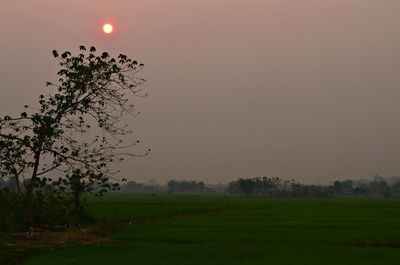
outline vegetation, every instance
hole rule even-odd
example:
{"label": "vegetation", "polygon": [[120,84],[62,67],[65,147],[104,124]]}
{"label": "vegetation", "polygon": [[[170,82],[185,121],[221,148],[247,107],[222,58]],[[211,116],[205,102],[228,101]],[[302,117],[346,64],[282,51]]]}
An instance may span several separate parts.
{"label": "vegetation", "polygon": [[[58,82],[47,82],[47,86],[54,88],[54,93],[47,96],[40,95],[36,109],[25,105],[26,110],[17,117],[7,115],[0,119],[0,179],[13,179],[20,195],[5,191],[1,197],[7,197],[5,205],[20,205],[23,200],[25,214],[17,213],[19,224],[24,220],[27,226],[44,225],[42,218],[36,219],[39,209],[48,209],[47,215],[54,216],[55,208],[67,204],[61,201],[71,197],[75,212],[81,212],[80,197],[84,192],[102,194],[108,190],[118,190],[119,185],[109,167],[110,163],[121,161],[126,156],[137,156],[128,150],[139,142],[125,144],[121,137],[131,133],[121,119],[127,114],[137,115],[135,108],[128,100],[128,92],[134,95],[143,96],[141,84],[145,81],[135,76],[144,66],[122,54],[115,58],[104,52],[97,56],[94,46],[88,52],[84,46],[80,46],[80,54],[73,56],[67,51],[61,54],[54,50],[52,55],[59,61]],[[46,207],[49,202],[53,207]]]}
{"label": "vegetation", "polygon": [[383,177],[376,174],[372,180],[365,179],[357,180],[338,180],[329,185],[307,185],[294,181],[284,180],[278,177],[265,177],[241,178],[226,184],[207,184],[201,181],[185,180],[170,180],[164,185],[158,184],[154,179],[147,183],[139,183],[131,180],[121,187],[123,192],[142,193],[189,193],[229,193],[233,195],[281,197],[295,197],[299,198],[308,197],[317,197],[352,196],[358,197],[361,196],[382,196],[387,197],[396,196],[400,196],[400,177]]}
{"label": "vegetation", "polygon": [[[47,96],[40,94],[37,107],[28,107],[16,117],[6,115],[0,119],[0,240],[10,242],[7,233],[18,231],[29,231],[23,234],[24,239],[32,239],[37,227],[57,231],[58,227],[74,226],[80,234],[84,229],[78,229],[80,223],[99,222],[90,232],[111,237],[114,241],[94,241],[108,244],[97,244],[81,246],[72,245],[53,249],[48,246],[15,246],[14,242],[0,245],[0,264],[15,264],[23,260],[27,265],[45,264],[86,264],[310,264],[397,264],[400,244],[400,232],[397,227],[400,220],[398,199],[364,198],[368,196],[392,197],[400,195],[400,179],[376,176],[372,181],[337,180],[331,185],[307,185],[274,177],[241,178],[228,184],[208,185],[201,181],[172,180],[163,186],[153,181],[147,185],[131,181],[122,187],[124,191],[153,193],[149,196],[115,193],[101,199],[88,194],[102,195],[109,190],[120,190],[120,185],[109,165],[122,160],[127,156],[145,156],[149,151],[139,155],[131,153],[130,148],[137,145],[138,141],[125,144],[122,139],[132,132],[121,122],[126,114],[137,115],[135,108],[128,100],[127,92],[137,96],[146,96],[140,87],[144,80],[135,76],[144,66],[122,54],[115,59],[105,52],[97,55],[96,48],[80,46],[80,54],[74,56],[68,51],[61,53],[53,50],[53,55],[59,61],[58,82],[46,82],[55,92]],[[88,209],[84,209],[81,196],[89,196]],[[346,196],[366,196],[362,198],[343,198]],[[27,259],[33,252],[38,254]]]}
{"label": "vegetation", "polygon": [[46,264],[69,264],[175,264],[272,264],[340,264],[363,265],[378,264],[393,265],[398,263],[400,240],[400,232],[397,228],[400,221],[400,203],[398,199],[335,198],[331,199],[281,199],[257,197],[217,196],[186,196],[166,195],[154,196],[110,194],[102,198],[93,198],[88,200],[88,211],[101,223],[121,223],[125,226],[110,235],[116,242],[100,245],[71,246],[47,250],[26,260],[23,264],[27,265]]}
{"label": "vegetation", "polygon": [[386,197],[395,196],[400,196],[400,178],[394,177],[386,179],[386,178],[376,175],[372,181],[366,180],[352,180],[348,179],[343,181],[336,181],[331,185],[306,185],[293,181],[283,180],[277,177],[267,177],[241,178],[228,184],[228,189],[231,194],[240,194],[248,196],[254,195],[263,196],[286,197],[322,197],[345,196],[382,196]]}
{"label": "vegetation", "polygon": [[206,187],[204,182],[200,181],[185,181],[187,180],[180,181],[172,180],[167,183],[169,193],[182,192],[194,193],[207,191],[208,190]]}

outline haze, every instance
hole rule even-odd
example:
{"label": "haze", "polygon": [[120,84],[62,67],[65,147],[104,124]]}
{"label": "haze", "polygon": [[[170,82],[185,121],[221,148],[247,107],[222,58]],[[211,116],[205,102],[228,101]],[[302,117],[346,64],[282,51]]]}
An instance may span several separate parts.
{"label": "haze", "polygon": [[[92,45],[115,54],[124,53],[145,63],[146,67],[142,74],[146,79],[147,98],[133,98],[143,115],[128,121],[142,143],[137,152],[152,148],[150,156],[130,160],[120,165],[123,174],[136,181],[179,179],[200,179],[209,182],[223,182],[242,177],[265,175],[299,180],[303,182],[328,182],[334,179],[369,177],[377,173],[383,175],[400,175],[400,123],[400,26],[400,2],[395,0],[242,0],[179,0],[105,1],[101,0],[69,1],[40,0],[30,1],[15,0],[0,2],[1,35],[0,40],[0,115],[19,112],[25,104],[34,105],[47,80],[56,80],[56,62],[51,55],[52,49],[77,51],[78,44]],[[102,21],[113,19],[116,29],[112,36],[101,34]]]}

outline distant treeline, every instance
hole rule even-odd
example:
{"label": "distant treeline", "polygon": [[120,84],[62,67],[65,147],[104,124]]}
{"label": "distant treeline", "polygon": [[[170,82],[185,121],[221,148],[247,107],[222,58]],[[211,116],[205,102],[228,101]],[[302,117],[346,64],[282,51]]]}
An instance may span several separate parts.
{"label": "distant treeline", "polygon": [[[171,180],[164,184],[159,184],[155,179],[151,180],[147,183],[141,183],[133,181],[129,181],[121,185],[121,192],[140,193],[204,193],[226,193],[234,195],[255,196],[288,197],[323,197],[346,196],[400,196],[400,177],[384,177],[376,175],[373,179],[367,180],[364,179],[360,180],[338,180],[326,185],[311,185],[303,184],[293,180],[289,181],[278,177],[269,177],[265,176],[261,177],[244,178],[240,178],[227,184],[208,184],[202,181],[186,180]],[[7,187],[12,190],[17,190],[17,185],[13,179],[5,182],[0,179],[0,188]]]}
{"label": "distant treeline", "polygon": [[345,196],[383,196],[387,197],[394,196],[400,196],[400,177],[395,177],[385,178],[377,175],[371,180],[352,180],[336,181],[331,185],[309,185],[303,184],[293,181],[283,180],[277,177],[267,177],[241,178],[228,184],[228,189],[231,194],[240,194],[248,196],[254,195],[263,196],[288,197],[322,197]]}
{"label": "distant treeline", "polygon": [[199,193],[200,192],[209,192],[210,190],[206,187],[204,182],[202,181],[199,182],[195,181],[189,181],[185,180],[181,181],[172,180],[167,183],[168,188],[168,192],[172,193],[179,192]]}
{"label": "distant treeline", "polygon": [[155,180],[151,180],[148,184],[135,182],[136,181],[130,181],[125,184],[121,186],[121,191],[125,192],[142,193],[192,193],[215,192],[224,192],[226,189],[226,185],[218,184],[220,185],[206,185],[203,181],[183,180],[172,180],[168,181],[165,185],[158,184]]}
{"label": "distant treeline", "polygon": [[307,185],[303,184],[293,181],[284,180],[278,177],[265,177],[241,178],[228,184],[228,191],[232,194],[240,194],[248,196],[254,195],[261,196],[284,197],[334,197],[334,190],[332,186]]}

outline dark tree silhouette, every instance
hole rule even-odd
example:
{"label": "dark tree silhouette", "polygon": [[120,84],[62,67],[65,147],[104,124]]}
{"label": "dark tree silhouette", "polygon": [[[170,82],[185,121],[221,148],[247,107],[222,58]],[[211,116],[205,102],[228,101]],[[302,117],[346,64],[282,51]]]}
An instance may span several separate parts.
{"label": "dark tree silhouette", "polygon": [[246,196],[250,196],[254,191],[255,187],[255,182],[251,179],[244,179],[240,178],[238,181],[241,192],[243,192]]}
{"label": "dark tree silhouette", "polygon": [[0,177],[14,177],[25,198],[28,224],[32,224],[31,200],[34,190],[40,186],[52,186],[56,189],[75,192],[75,196],[83,191],[98,192],[102,193],[110,189],[117,189],[118,185],[109,167],[110,163],[120,161],[127,156],[140,156],[147,155],[148,151],[138,155],[132,154],[130,148],[136,145],[138,141],[126,144],[120,139],[132,132],[121,120],[127,113],[134,116],[138,113],[130,102],[130,95],[142,97],[146,96],[141,87],[144,81],[136,76],[144,66],[122,54],[115,58],[111,57],[107,52],[96,54],[96,49],[92,46],[87,52],[85,46],[80,46],[80,53],[74,57],[70,52],[59,53],[54,50],[52,55],[59,61],[58,82],[47,82],[47,86],[53,87],[55,91],[52,95],[39,95],[38,108],[31,108],[25,105],[26,110],[17,117],[6,116],[0,119]]}

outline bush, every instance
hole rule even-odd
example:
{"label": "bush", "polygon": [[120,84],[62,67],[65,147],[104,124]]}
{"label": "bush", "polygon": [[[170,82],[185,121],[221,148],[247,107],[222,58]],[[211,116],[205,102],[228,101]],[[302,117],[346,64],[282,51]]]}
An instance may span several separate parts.
{"label": "bush", "polygon": [[[39,227],[45,229],[50,229],[55,225],[73,225],[85,223],[92,223],[95,221],[85,213],[83,206],[77,209],[70,197],[64,196],[59,193],[46,192],[42,191],[37,191],[32,198],[30,205],[33,211],[33,222],[35,227]],[[8,233],[18,231],[24,231],[26,228],[26,210],[24,197],[21,193],[7,189],[0,189],[0,236],[4,236]]]}
{"label": "bush", "polygon": [[22,195],[16,192],[12,191],[8,189],[0,189],[0,235],[3,235],[11,231],[16,231],[22,229],[23,223],[22,225],[21,220],[24,220],[24,212],[23,199]]}

